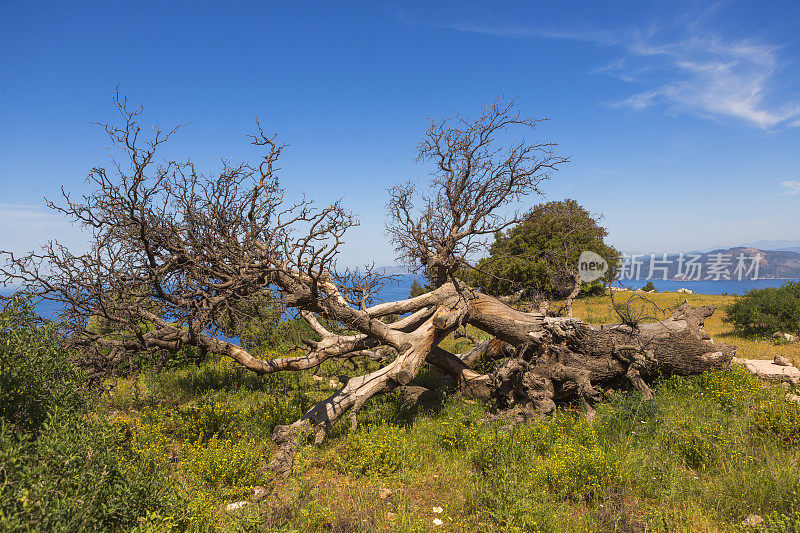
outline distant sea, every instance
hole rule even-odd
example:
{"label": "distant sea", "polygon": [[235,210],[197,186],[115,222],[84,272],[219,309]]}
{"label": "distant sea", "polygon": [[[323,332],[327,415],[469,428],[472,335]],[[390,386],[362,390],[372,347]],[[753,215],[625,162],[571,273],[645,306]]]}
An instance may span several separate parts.
{"label": "distant sea", "polygon": [[[655,280],[634,279],[621,281],[622,286],[630,288],[634,290],[642,287],[652,281],[658,292],[675,292],[681,288],[689,289],[698,294],[722,295],[723,294],[742,295],[751,290],[781,286],[789,281],[798,281],[786,279],[733,280],[707,281],[689,281]],[[381,292],[380,297],[382,301],[389,301],[408,298],[411,284],[415,279],[422,282],[417,275],[406,274],[396,276],[398,283],[385,286]],[[616,281],[614,287],[621,286]]]}
{"label": "distant sea", "polygon": [[[725,294],[742,295],[751,290],[781,286],[787,282],[797,280],[771,279],[751,280],[689,281],[651,280],[658,292],[667,291],[674,292],[681,288],[691,289],[695,294],[705,294],[720,295]],[[378,295],[376,301],[391,301],[409,298],[410,287],[414,279],[422,282],[418,276],[411,274],[396,275],[396,282],[385,285]],[[60,306],[52,302],[46,301],[39,303],[36,307],[37,311],[43,318],[56,319]],[[622,281],[622,286],[634,289],[643,287],[649,280],[634,279]],[[0,295],[10,295],[14,291],[7,288],[0,289]],[[619,286],[618,282],[613,286]]]}
{"label": "distant sea", "polygon": [[[639,289],[651,281],[658,292],[674,292],[681,288],[689,289],[698,294],[720,295],[725,294],[742,295],[751,290],[772,287],[779,287],[790,281],[798,281],[794,279],[763,279],[753,280],[685,281],[663,280],[649,280],[635,279],[621,281],[622,287],[628,287],[632,289]],[[621,286],[616,281],[613,286]]]}

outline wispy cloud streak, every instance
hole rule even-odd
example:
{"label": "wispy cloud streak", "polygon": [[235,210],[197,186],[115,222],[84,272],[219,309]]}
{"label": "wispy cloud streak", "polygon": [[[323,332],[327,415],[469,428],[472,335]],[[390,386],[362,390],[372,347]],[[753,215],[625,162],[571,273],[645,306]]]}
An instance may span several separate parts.
{"label": "wispy cloud streak", "polygon": [[781,67],[780,47],[744,39],[727,40],[712,32],[705,31],[696,24],[689,24],[678,30],[667,31],[652,27],[646,31],[620,32],[598,31],[557,31],[520,27],[498,27],[464,24],[448,25],[448,29],[511,38],[573,40],[622,49],[622,56],[607,64],[593,69],[592,73],[610,75],[629,83],[647,87],[620,101],[608,102],[610,106],[643,109],[661,105],[672,112],[687,112],[713,119],[732,118],[765,130],[800,126],[800,100],[796,96],[782,102],[776,101],[775,78]]}
{"label": "wispy cloud streak", "polygon": [[790,180],[788,181],[784,181],[779,184],[786,189],[780,194],[785,195],[796,195],[800,194],[800,180]]}
{"label": "wispy cloud streak", "polygon": [[0,203],[0,218],[23,219],[43,218],[52,214],[49,211],[41,207],[27,204],[20,204]]}

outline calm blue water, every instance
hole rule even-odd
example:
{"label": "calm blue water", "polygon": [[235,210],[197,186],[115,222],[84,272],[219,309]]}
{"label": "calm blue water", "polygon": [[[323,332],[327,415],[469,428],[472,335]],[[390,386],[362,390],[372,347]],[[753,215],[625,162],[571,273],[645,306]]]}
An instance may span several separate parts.
{"label": "calm blue water", "polygon": [[[661,280],[651,280],[656,288],[658,292],[667,291],[674,292],[681,288],[689,289],[698,294],[709,294],[713,295],[730,294],[742,295],[751,290],[782,286],[788,281],[796,281],[794,280],[760,279],[758,280],[734,280],[730,281],[726,280],[714,281],[683,281]],[[647,284],[648,280],[636,279],[638,280],[626,280],[622,282],[622,286],[634,289],[640,288]],[[617,282],[613,286],[620,286]]]}
{"label": "calm blue water", "polygon": [[[676,291],[681,288],[687,288],[698,294],[732,294],[741,295],[752,289],[757,289],[781,286],[789,280],[781,280],[763,279],[757,280],[727,281],[723,280],[717,281],[686,281],[652,280],[658,291]],[[379,296],[380,301],[391,301],[409,298],[410,284],[419,277],[413,275],[398,275],[396,283],[388,284],[380,291]],[[37,305],[36,310],[43,318],[56,319],[60,306],[52,302],[42,302]],[[633,289],[642,288],[648,280],[625,280],[622,285]],[[0,294],[7,295],[13,291],[7,289],[0,289]]]}
{"label": "calm blue water", "polygon": [[[758,280],[746,280],[694,281],[652,280],[654,285],[659,292],[665,291],[674,292],[681,288],[689,289],[698,294],[709,294],[714,295],[731,294],[742,295],[751,290],[772,287],[779,287],[791,280],[760,279]],[[399,284],[384,287],[380,294],[382,301],[389,301],[408,298],[411,284],[419,276],[411,275],[402,275],[398,277]],[[624,280],[621,285],[633,289],[640,288],[647,284],[648,280]],[[614,286],[620,286],[616,282]]]}

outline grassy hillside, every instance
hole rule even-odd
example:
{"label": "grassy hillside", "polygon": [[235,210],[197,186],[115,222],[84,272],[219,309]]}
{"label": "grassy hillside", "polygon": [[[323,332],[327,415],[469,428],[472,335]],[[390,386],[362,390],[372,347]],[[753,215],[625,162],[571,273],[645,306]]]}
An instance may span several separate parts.
{"label": "grassy hillside", "polygon": [[[149,453],[180,480],[175,488],[194,513],[193,527],[217,527],[228,530],[339,531],[602,531],[647,529],[657,531],[731,531],[751,513],[762,513],[776,532],[793,522],[800,507],[800,468],[796,446],[800,433],[799,410],[740,371],[661,383],[655,403],[643,403],[637,394],[623,395],[601,407],[595,423],[588,423],[578,410],[565,409],[553,420],[512,427],[505,421],[484,422],[485,406],[456,396],[446,397],[441,407],[417,413],[406,410],[397,394],[375,399],[360,413],[360,430],[350,434],[342,424],[322,447],[308,446],[301,451],[295,476],[276,479],[262,469],[273,448],[268,436],[274,424],[289,422],[310,404],[332,392],[330,377],[346,371],[333,364],[321,369],[322,382],[308,374],[257,378],[221,359],[194,368],[142,375],[137,381],[122,380],[105,399],[104,410],[131,431],[131,453]],[[735,338],[721,321],[721,309],[706,324],[714,337],[740,346],[740,356],[768,358],[778,352],[792,359],[800,356],[797,345],[776,346],[770,341]],[[592,323],[615,320],[607,298],[590,298],[577,301],[576,315]],[[248,498],[254,484],[267,488],[268,497],[231,514],[220,511],[223,505]],[[690,304],[722,306],[734,297],[689,295]],[[662,309],[680,303],[684,295],[658,294],[653,299]],[[418,381],[437,379],[426,372]]]}
{"label": "grassy hillside", "polygon": [[[638,393],[620,394],[600,406],[596,420],[589,423],[579,409],[562,409],[551,419],[514,425],[505,420],[485,420],[486,406],[451,393],[438,405],[418,411],[408,410],[397,392],[374,399],[359,413],[359,429],[352,433],[341,423],[323,445],[302,447],[293,477],[275,477],[264,468],[274,448],[269,437],[275,424],[292,422],[313,402],[329,395],[337,385],[334,376],[353,372],[337,363],[324,364],[315,380],[310,372],[258,377],[218,358],[190,368],[141,373],[137,378],[121,378],[96,407],[95,418],[110,421],[120,437],[111,451],[135,472],[168,472],[159,509],[140,516],[139,531],[646,531],[739,531],[741,522],[754,513],[762,516],[769,531],[800,531],[800,407],[782,400],[783,389],[766,387],[742,370],[712,373],[690,379],[673,378],[657,385],[655,402],[643,402]],[[779,352],[793,360],[800,356],[797,346],[775,346],[771,340],[743,340],[730,335],[717,312],[706,328],[715,337],[741,346],[740,356],[765,358]],[[607,298],[578,300],[575,314],[591,322],[613,321]],[[255,486],[266,488],[266,496],[236,511],[224,512],[224,505],[251,498]],[[692,305],[722,305],[734,297],[688,295]],[[662,308],[683,301],[676,294],[658,294],[655,300]],[[439,378],[426,369],[416,380],[424,385]],[[447,341],[454,349],[466,341]]]}

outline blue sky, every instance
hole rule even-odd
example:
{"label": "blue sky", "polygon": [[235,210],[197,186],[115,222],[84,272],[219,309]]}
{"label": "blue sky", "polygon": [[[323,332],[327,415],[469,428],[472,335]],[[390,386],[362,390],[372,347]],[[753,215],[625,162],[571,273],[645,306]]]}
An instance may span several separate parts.
{"label": "blue sky", "polygon": [[426,174],[412,162],[415,143],[424,133],[427,115],[475,114],[499,96],[516,97],[527,114],[551,119],[537,131],[538,140],[556,142],[571,159],[543,188],[547,200],[571,197],[603,216],[613,245],[629,251],[653,252],[684,251],[765,239],[800,239],[800,2],[634,3],[563,2],[343,3],[186,2],[86,3],[0,2],[0,248],[22,251],[53,237],[78,246],[84,237],[43,208],[43,197],[57,198],[61,186],[78,193],[87,191],[83,180],[90,168],[107,161],[105,133],[90,123],[114,120],[112,98],[115,86],[145,110],[144,121],[166,128],[188,121],[164,155],[191,160],[211,173],[223,158],[237,161],[254,157],[246,138],[256,119],[290,145],[282,162],[281,180],[290,195],[305,193],[323,203],[342,197],[345,205],[357,213],[363,225],[351,233],[343,263],[393,264],[393,252],[382,231],[387,186]]}

